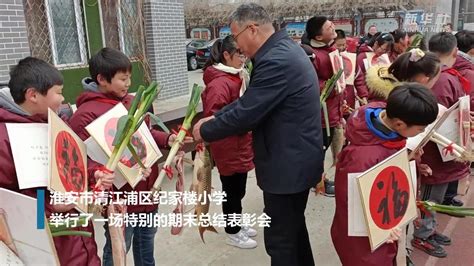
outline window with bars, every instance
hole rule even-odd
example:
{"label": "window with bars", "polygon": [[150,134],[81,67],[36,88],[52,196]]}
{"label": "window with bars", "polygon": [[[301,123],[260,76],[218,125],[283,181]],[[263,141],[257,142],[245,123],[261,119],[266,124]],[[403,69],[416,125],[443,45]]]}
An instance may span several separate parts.
{"label": "window with bars", "polygon": [[142,0],[101,0],[101,9],[105,43],[106,46],[118,49],[131,58],[136,59],[142,58],[144,54],[143,35],[143,25],[142,4]]}
{"label": "window with bars", "polygon": [[33,56],[41,58],[53,64],[59,68],[66,68],[81,65],[85,65],[87,61],[87,53],[84,29],[82,0],[70,0],[66,1],[58,0],[24,0],[25,14],[27,25],[31,50]]}

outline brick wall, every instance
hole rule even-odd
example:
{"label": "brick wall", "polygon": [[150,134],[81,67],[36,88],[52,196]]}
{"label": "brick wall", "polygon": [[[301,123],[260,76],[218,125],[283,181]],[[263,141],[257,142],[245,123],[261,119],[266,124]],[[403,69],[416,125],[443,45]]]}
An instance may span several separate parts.
{"label": "brick wall", "polygon": [[27,37],[27,32],[24,14],[23,4],[23,0],[1,0],[0,3],[0,83],[6,83],[9,79],[9,72],[10,66],[14,65],[21,59],[30,55],[30,50]]}
{"label": "brick wall", "polygon": [[159,99],[166,99],[189,94],[185,42],[185,35],[184,12],[183,0],[144,0],[145,20],[146,53],[150,63],[152,79],[157,81],[164,86],[160,94]]}

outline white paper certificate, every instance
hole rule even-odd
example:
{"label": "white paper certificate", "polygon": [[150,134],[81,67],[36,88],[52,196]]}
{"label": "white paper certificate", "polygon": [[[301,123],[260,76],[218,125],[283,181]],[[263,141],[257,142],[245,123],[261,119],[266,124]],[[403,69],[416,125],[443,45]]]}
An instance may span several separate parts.
{"label": "white paper certificate", "polygon": [[15,123],[7,123],[6,126],[8,133],[18,180],[20,190],[21,189],[40,187],[48,187],[48,170],[49,166],[48,153],[48,124],[42,123],[25,123],[21,124]]}

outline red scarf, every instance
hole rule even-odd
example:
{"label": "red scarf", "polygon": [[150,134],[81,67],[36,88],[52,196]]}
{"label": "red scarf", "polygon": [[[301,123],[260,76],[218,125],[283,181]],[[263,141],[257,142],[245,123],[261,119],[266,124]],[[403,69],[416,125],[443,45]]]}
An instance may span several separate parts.
{"label": "red scarf", "polygon": [[454,76],[458,77],[459,80],[466,94],[469,95],[470,93],[471,82],[468,79],[461,75],[458,71],[453,68],[450,68],[445,70],[442,72],[446,72]]}
{"label": "red scarf", "polygon": [[382,145],[383,146],[390,149],[395,149],[399,150],[404,148],[406,145],[406,139],[400,139],[402,140],[387,141],[383,142]]}

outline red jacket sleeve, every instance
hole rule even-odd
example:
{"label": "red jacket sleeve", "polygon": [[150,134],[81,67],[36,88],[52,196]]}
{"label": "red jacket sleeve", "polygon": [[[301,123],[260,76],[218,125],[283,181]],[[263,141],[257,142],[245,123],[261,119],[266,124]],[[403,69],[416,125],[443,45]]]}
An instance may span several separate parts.
{"label": "red jacket sleeve", "polygon": [[80,110],[78,110],[79,114],[77,114],[73,115],[69,121],[68,121],[71,128],[84,142],[91,135],[87,132],[86,127],[87,126],[93,121],[97,118],[97,116],[91,112],[84,111]]}
{"label": "red jacket sleeve", "polygon": [[468,70],[460,73],[466,78],[470,81],[470,93],[469,91],[470,97],[470,103],[471,103],[470,107],[471,111],[474,111],[474,69],[470,69],[472,70]]}
{"label": "red jacket sleeve", "polygon": [[443,72],[440,77],[438,81],[433,86],[432,90],[437,99],[439,103],[448,108],[449,108],[457,102],[459,98],[465,95],[465,94],[457,78],[452,76],[449,74]]}
{"label": "red jacket sleeve", "polygon": [[[332,69],[331,62],[328,55],[324,52],[317,52],[315,57],[312,63],[317,76],[318,76],[319,88],[319,93],[321,94],[327,81],[334,75],[334,71]],[[332,99],[339,95],[337,94],[335,88],[329,95],[328,99]]]}
{"label": "red jacket sleeve", "polygon": [[318,63],[318,59],[319,58],[315,57],[312,62],[314,68],[317,76],[318,76],[318,78],[320,93],[321,93],[322,89],[323,91],[324,85],[326,80],[322,80],[324,79],[320,78],[320,74],[317,72],[319,72],[318,68],[319,70]]}
{"label": "red jacket sleeve", "polygon": [[364,59],[366,58],[366,54],[362,53],[357,56],[356,72],[356,76],[354,82],[354,86],[357,92],[357,95],[362,98],[367,97],[368,97],[369,93],[368,86],[367,88],[366,81],[366,71],[364,63]]}
{"label": "red jacket sleeve", "polygon": [[230,98],[229,90],[227,85],[223,82],[219,82],[216,79],[216,82],[211,82],[206,88],[206,92],[203,98],[203,109],[205,117],[211,116],[220,110],[225,106],[232,102]]}
{"label": "red jacket sleeve", "polygon": [[95,187],[96,183],[95,172],[101,168],[102,166],[103,165],[93,160],[88,157],[87,159],[88,177],[88,184],[90,189],[92,190],[91,188]]}
{"label": "red jacket sleeve", "polygon": [[154,129],[150,129],[151,133],[157,145],[160,149],[169,149],[168,141],[170,134]]}

